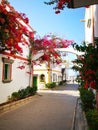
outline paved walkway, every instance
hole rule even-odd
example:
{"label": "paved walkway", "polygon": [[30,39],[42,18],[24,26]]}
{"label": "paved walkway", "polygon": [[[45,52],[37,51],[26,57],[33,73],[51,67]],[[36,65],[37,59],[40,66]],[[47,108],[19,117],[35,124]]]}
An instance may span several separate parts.
{"label": "paved walkway", "polygon": [[78,87],[78,86],[74,84],[75,85],[70,84],[65,86],[59,87],[54,90],[39,90],[37,95],[35,95],[33,99],[29,103],[22,106],[16,109],[4,114],[0,115],[0,130],[72,130],[73,124],[74,112],[76,105],[77,98],[79,97],[79,93],[77,89]]}

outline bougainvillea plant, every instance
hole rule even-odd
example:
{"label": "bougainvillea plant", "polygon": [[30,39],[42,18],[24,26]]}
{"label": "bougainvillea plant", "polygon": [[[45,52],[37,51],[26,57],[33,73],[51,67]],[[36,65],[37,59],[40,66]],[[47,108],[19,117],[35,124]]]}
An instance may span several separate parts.
{"label": "bougainvillea plant", "polygon": [[[50,61],[52,60],[54,62],[59,63],[61,62],[61,58],[60,54],[56,51],[56,48],[66,48],[73,43],[73,40],[66,40],[62,38],[60,38],[54,35],[50,34],[49,35],[45,35],[45,36],[41,38],[39,37],[35,37],[33,41],[31,41],[31,46],[30,48],[32,55],[36,55],[39,51],[43,51],[44,52],[43,56],[38,59],[40,62],[46,61]],[[30,56],[31,58],[31,53]]]}
{"label": "bougainvillea plant", "polygon": [[80,46],[76,44],[73,45],[75,49],[77,49],[79,51],[84,52],[84,55],[81,56],[77,58],[77,59],[73,62],[77,64],[73,66],[73,69],[77,71],[79,71],[80,77],[82,82],[83,80],[84,84],[85,89],[86,88],[90,88],[88,87],[95,89],[97,89],[98,91],[98,59],[97,61],[98,57],[98,41],[96,41],[96,45],[94,46],[91,44],[90,43],[87,47],[85,43],[84,43],[81,45]]}
{"label": "bougainvillea plant", "polygon": [[32,39],[34,35],[33,36],[33,32],[28,31],[27,27],[23,25],[20,21],[22,20],[24,23],[28,24],[29,20],[28,19],[25,15],[26,14],[19,13],[13,9],[7,1],[4,1],[4,3],[3,1],[1,5],[0,3],[0,52],[1,52],[5,50],[9,50],[11,54],[20,53],[22,53],[22,47],[21,49],[20,43],[25,44],[23,43],[28,44],[24,37],[24,35],[25,35],[29,37],[31,38],[29,39]]}
{"label": "bougainvillea plant", "polygon": [[[41,63],[44,61],[48,61],[52,60],[53,62],[58,64],[61,63],[61,59],[60,54],[54,49],[59,48],[65,48],[69,46],[69,45],[74,42],[71,40],[66,40],[55,36],[50,34],[45,36],[41,38],[37,36],[34,35],[35,32],[31,31],[29,31],[26,25],[28,25],[29,20],[28,19],[25,14],[21,13],[18,13],[18,12],[14,10],[14,8],[10,6],[10,5],[7,1],[3,1],[1,5],[0,3],[0,52],[2,52],[6,50],[10,51],[11,54],[21,53],[23,52],[22,49],[21,44],[25,45],[27,44],[30,50],[30,53],[28,57],[28,60],[30,64],[34,64],[35,62],[36,61],[32,60],[32,56],[33,56],[40,52],[38,51],[42,51],[44,52],[43,56],[38,59]],[[17,68],[23,69],[26,67],[23,65],[21,66],[20,66]],[[28,43],[24,36],[25,34],[28,38]],[[21,20],[22,21],[26,24],[23,24],[22,24]]]}
{"label": "bougainvillea plant", "polygon": [[50,2],[44,2],[45,4],[50,5],[55,4],[55,7],[52,9],[55,9],[55,13],[58,14],[59,14],[61,10],[63,10],[66,6],[67,8],[67,6],[70,1],[71,0],[50,0]]}

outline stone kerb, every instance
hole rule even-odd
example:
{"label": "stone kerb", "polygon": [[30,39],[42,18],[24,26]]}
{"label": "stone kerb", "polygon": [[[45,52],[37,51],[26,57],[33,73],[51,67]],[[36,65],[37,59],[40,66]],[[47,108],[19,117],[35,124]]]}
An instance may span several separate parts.
{"label": "stone kerb", "polygon": [[16,108],[22,105],[27,103],[32,100],[33,96],[29,96],[31,97],[27,97],[27,98],[16,101],[3,105],[0,106],[0,114],[7,112]]}

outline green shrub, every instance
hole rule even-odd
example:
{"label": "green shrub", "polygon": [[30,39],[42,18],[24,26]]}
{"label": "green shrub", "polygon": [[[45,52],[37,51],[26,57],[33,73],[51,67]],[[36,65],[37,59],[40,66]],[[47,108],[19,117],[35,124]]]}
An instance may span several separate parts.
{"label": "green shrub", "polygon": [[11,100],[15,100],[13,101],[17,100],[22,99],[35,94],[37,90],[37,87],[36,86],[32,87],[28,86],[27,88],[19,90],[18,92],[13,92],[11,96]]}
{"label": "green shrub", "polygon": [[87,120],[90,130],[98,130],[98,110],[94,109],[92,110],[90,110],[86,112],[86,116]]}
{"label": "green shrub", "polygon": [[15,101],[19,99],[19,93],[17,92],[13,92],[11,96],[11,100],[14,100]]}
{"label": "green shrub", "polygon": [[34,95],[34,91],[33,87],[30,87],[29,93],[30,95]]}
{"label": "green shrub", "polygon": [[26,96],[30,96],[31,95],[30,90],[31,92],[31,87],[29,86],[28,85],[26,89],[25,87],[25,92]]}
{"label": "green shrub", "polygon": [[52,88],[56,87],[56,83],[54,82],[50,83],[45,84],[46,88]]}
{"label": "green shrub", "polygon": [[19,98],[22,99],[26,97],[27,96],[26,93],[26,89],[22,89],[18,91],[19,95]]}
{"label": "green shrub", "polygon": [[64,81],[63,79],[63,83],[66,83],[67,82],[66,78]]}
{"label": "green shrub", "polygon": [[96,102],[95,99],[95,95],[91,89],[88,89],[90,90],[83,88],[85,87],[79,87],[80,95],[80,96],[82,103],[81,104],[84,111],[88,111],[90,109],[94,109],[95,107]]}
{"label": "green shrub", "polygon": [[62,85],[66,83],[67,82],[66,78],[65,80],[59,82],[58,85]]}
{"label": "green shrub", "polygon": [[61,80],[58,85],[63,85],[63,82]]}
{"label": "green shrub", "polygon": [[50,83],[46,83],[48,84],[45,84],[46,88],[50,88]]}
{"label": "green shrub", "polygon": [[54,82],[52,83],[51,84],[52,88],[56,87],[56,83]]}
{"label": "green shrub", "polygon": [[30,94],[33,95],[37,92],[37,86],[34,86],[30,88]]}

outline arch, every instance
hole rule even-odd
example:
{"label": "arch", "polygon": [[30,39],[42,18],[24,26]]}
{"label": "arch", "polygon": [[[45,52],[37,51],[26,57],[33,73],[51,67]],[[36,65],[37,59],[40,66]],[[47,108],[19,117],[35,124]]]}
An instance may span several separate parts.
{"label": "arch", "polygon": [[81,55],[85,54],[82,52],[80,52],[72,48],[56,48],[57,51],[63,52],[67,52],[72,53],[78,56]]}
{"label": "arch", "polygon": [[46,75],[42,74],[40,76],[40,82],[45,82],[45,76]]}
{"label": "arch", "polygon": [[[69,48],[56,48],[55,50],[62,52],[67,52],[72,53],[78,56],[81,55],[85,54],[82,52],[80,52],[70,47],[71,48],[67,47]],[[32,60],[36,60],[40,58],[40,57],[44,55],[44,50],[41,50],[40,52],[39,50],[37,54],[32,56]]]}

